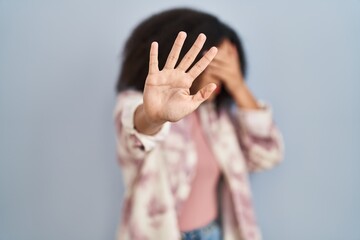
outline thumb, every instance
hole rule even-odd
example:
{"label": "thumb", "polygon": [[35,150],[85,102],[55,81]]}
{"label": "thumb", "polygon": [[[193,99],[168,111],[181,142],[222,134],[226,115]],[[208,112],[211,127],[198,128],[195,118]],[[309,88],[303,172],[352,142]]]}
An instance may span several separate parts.
{"label": "thumb", "polygon": [[209,83],[198,91],[197,93],[192,96],[192,100],[199,105],[210,97],[214,90],[216,89],[217,85],[214,83]]}

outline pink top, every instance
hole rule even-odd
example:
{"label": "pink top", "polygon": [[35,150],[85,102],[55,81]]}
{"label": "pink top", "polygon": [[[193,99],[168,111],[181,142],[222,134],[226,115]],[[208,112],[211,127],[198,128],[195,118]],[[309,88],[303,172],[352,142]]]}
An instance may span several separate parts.
{"label": "pink top", "polygon": [[218,213],[217,208],[217,185],[220,175],[220,169],[211,149],[210,148],[202,129],[197,111],[191,114],[192,130],[194,141],[196,143],[196,147],[198,158],[196,173],[196,175],[193,180],[190,193],[188,198],[182,209],[179,219],[179,223],[180,231],[189,231],[206,225],[216,218]]}

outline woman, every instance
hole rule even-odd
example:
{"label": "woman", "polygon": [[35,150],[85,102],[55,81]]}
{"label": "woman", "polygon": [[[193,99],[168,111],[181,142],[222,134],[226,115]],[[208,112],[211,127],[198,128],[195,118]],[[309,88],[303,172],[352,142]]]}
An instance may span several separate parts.
{"label": "woman", "polygon": [[119,163],[121,167],[126,188],[121,223],[119,229],[118,240],[163,239],[243,239],[250,240],[261,239],[261,235],[255,219],[248,179],[248,173],[268,169],[280,162],[283,155],[283,143],[281,135],[274,122],[269,105],[255,98],[245,83],[246,64],[244,52],[240,40],[235,31],[214,16],[200,11],[184,8],[178,8],[161,12],[150,17],[139,24],[131,34],[125,46],[121,72],[117,85],[117,102],[114,112],[115,125],[117,130],[117,146]]}

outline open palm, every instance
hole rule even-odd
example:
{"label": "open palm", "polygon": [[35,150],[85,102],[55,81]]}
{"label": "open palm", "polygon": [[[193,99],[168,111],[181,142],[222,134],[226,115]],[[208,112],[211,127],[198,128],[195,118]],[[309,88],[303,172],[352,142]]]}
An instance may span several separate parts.
{"label": "open palm", "polygon": [[143,105],[146,114],[149,119],[155,123],[162,123],[167,121],[174,122],[181,119],[193,111],[212,94],[216,87],[215,83],[210,83],[193,95],[190,94],[190,88],[193,82],[208,65],[215,56],[217,52],[217,48],[213,47],[208,51],[204,55],[192,68],[188,70],[201,50],[206,39],[205,34],[200,34],[188,52],[180,62],[176,68],[175,67],[186,36],[186,32],[180,32],[177,37],[170,52],[164,67],[160,72],[158,65],[158,44],[155,42],[152,43],[150,51],[149,72],[145,84],[143,97],[144,101]]}

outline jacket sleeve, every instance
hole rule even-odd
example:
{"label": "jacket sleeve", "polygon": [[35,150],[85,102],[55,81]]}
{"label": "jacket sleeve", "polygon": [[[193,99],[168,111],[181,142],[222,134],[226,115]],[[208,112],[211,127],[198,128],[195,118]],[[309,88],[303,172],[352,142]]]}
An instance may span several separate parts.
{"label": "jacket sleeve", "polygon": [[134,114],[136,109],[143,101],[142,93],[137,91],[129,90],[118,94],[116,104],[113,114],[116,133],[116,145],[118,158],[120,165],[124,166],[133,164],[137,165],[143,161],[148,153],[157,146],[159,142],[163,141],[169,131],[170,123],[165,123],[160,131],[154,135],[146,135],[138,132],[134,126]]}
{"label": "jacket sleeve", "polygon": [[256,172],[269,169],[273,167],[283,160],[284,150],[284,144],[282,135],[274,122],[271,107],[263,101],[258,101],[262,108],[258,110],[238,109],[237,107],[235,114],[235,120],[237,124],[239,140],[246,160],[247,167],[250,172]]}

